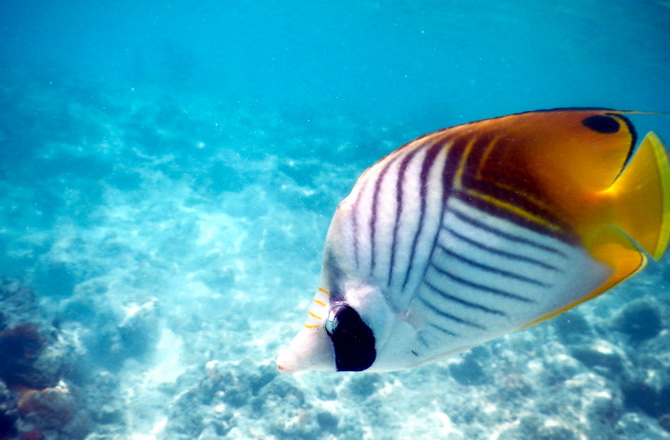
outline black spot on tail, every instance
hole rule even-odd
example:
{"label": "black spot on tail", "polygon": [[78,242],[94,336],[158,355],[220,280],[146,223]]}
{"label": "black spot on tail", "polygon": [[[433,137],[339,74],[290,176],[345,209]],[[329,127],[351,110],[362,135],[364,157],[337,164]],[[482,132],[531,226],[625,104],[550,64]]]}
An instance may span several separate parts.
{"label": "black spot on tail", "polygon": [[620,130],[620,123],[614,118],[610,116],[604,115],[594,115],[586,118],[582,120],[582,124],[588,128],[599,133],[605,134],[609,134],[616,133]]}

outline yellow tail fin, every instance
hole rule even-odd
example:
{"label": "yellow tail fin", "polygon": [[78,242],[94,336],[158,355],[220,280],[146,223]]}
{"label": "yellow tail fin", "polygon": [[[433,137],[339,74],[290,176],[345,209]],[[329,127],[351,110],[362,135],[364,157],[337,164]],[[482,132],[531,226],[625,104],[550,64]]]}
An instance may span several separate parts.
{"label": "yellow tail fin", "polygon": [[526,328],[562,313],[581,303],[598,296],[639,271],[645,266],[647,259],[645,255],[637,246],[642,248],[655,259],[660,259],[666,251],[670,237],[670,165],[667,151],[658,136],[651,131],[642,142],[635,155],[619,177],[604,193],[610,200],[610,216],[605,219],[605,224],[592,230],[588,242],[588,249],[595,259],[608,265],[613,270],[609,278],[593,291],[567,306],[534,320],[522,328]]}
{"label": "yellow tail fin", "polygon": [[641,247],[656,260],[660,259],[666,251],[670,237],[670,165],[667,151],[659,137],[655,133],[651,132],[645,137],[632,160],[613,184],[605,192],[614,199],[612,205],[613,213],[612,224],[625,232]]}

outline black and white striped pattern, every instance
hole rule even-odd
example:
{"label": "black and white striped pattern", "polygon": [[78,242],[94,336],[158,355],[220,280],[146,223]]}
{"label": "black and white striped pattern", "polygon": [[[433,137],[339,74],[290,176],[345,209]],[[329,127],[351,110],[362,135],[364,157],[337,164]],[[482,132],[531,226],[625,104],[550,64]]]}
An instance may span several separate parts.
{"label": "black and white striped pattern", "polygon": [[424,275],[424,269],[429,262],[436,235],[440,227],[446,199],[450,191],[451,179],[446,177],[454,172],[447,167],[454,161],[448,158],[454,149],[449,143],[424,139],[405,146],[380,161],[361,177],[351,193],[340,206],[332,227],[340,230],[339,235],[346,238],[337,244],[340,266],[345,265],[345,271],[361,279],[373,280],[392,293],[391,303],[398,309],[406,309],[412,300],[417,287]]}
{"label": "black and white striped pattern", "polygon": [[436,245],[412,307],[412,313],[421,316],[427,326],[420,336],[420,342],[424,347],[418,347],[416,352],[431,351],[449,339],[456,345],[466,347],[517,328],[573,301],[583,294],[583,285],[596,286],[604,280],[605,272],[583,250],[555,238],[546,236],[490,214],[457,199],[451,199],[447,205],[442,225],[437,235]]}
{"label": "black and white striped pattern", "polygon": [[414,356],[437,357],[464,349],[515,329],[574,301],[606,280],[607,270],[589,256],[568,233],[562,235],[528,226],[527,222],[507,218],[479,201],[468,201],[461,179],[470,150],[477,139],[450,138],[448,133],[437,132],[406,145],[380,161],[363,174],[350,194],[339,207],[329,231],[328,246],[337,262],[338,270],[361,283],[379,287],[392,308],[419,329]]}

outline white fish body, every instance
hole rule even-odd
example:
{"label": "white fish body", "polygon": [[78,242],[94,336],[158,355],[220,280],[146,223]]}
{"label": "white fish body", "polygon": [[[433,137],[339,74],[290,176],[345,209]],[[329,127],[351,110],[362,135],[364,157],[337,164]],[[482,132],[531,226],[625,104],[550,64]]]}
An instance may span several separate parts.
{"label": "white fish body", "polygon": [[[643,151],[621,172],[634,143],[631,124],[620,113],[597,110],[533,112],[456,127],[419,138],[385,157],[362,175],[347,198],[338,206],[327,235],[320,287],[311,306],[305,327],[277,360],[280,371],[290,372],[308,369],[350,371],[389,371],[409,368],[432,362],[550,317],[599,294],[641,269],[647,260],[640,246],[659,259],[668,242],[668,160],[660,142],[656,137],[643,141]],[[577,131],[576,140],[566,140],[566,151],[599,142],[621,151],[617,170],[605,170],[584,182],[570,180],[575,172],[570,161],[593,158],[565,157],[563,165],[530,149],[538,140],[536,123],[556,120],[560,133]],[[617,211],[610,206],[627,206],[633,197],[640,197],[640,189],[630,190],[629,178],[617,179],[631,168],[629,175],[656,172],[658,179],[648,182],[656,191],[642,206],[655,221],[641,226],[630,222],[628,209]],[[550,145],[561,140],[550,129],[545,138]],[[538,173],[540,164],[550,177]]]}

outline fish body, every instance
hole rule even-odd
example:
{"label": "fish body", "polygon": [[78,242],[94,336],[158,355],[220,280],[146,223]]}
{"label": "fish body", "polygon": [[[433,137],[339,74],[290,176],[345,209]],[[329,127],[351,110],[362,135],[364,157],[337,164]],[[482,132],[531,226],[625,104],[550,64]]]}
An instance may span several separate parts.
{"label": "fish body", "polygon": [[670,234],[670,167],[666,151],[658,136],[649,132],[635,152],[636,132],[625,112],[602,109],[561,109],[522,113],[456,126],[426,135],[404,145],[362,173],[349,196],[340,203],[330,225],[324,251],[320,285],[309,308],[305,326],[277,359],[279,371],[289,372],[312,369],[331,371],[393,371],[426,364],[552,317],[602,293],[643,269],[649,256],[658,260],[665,252]]}

